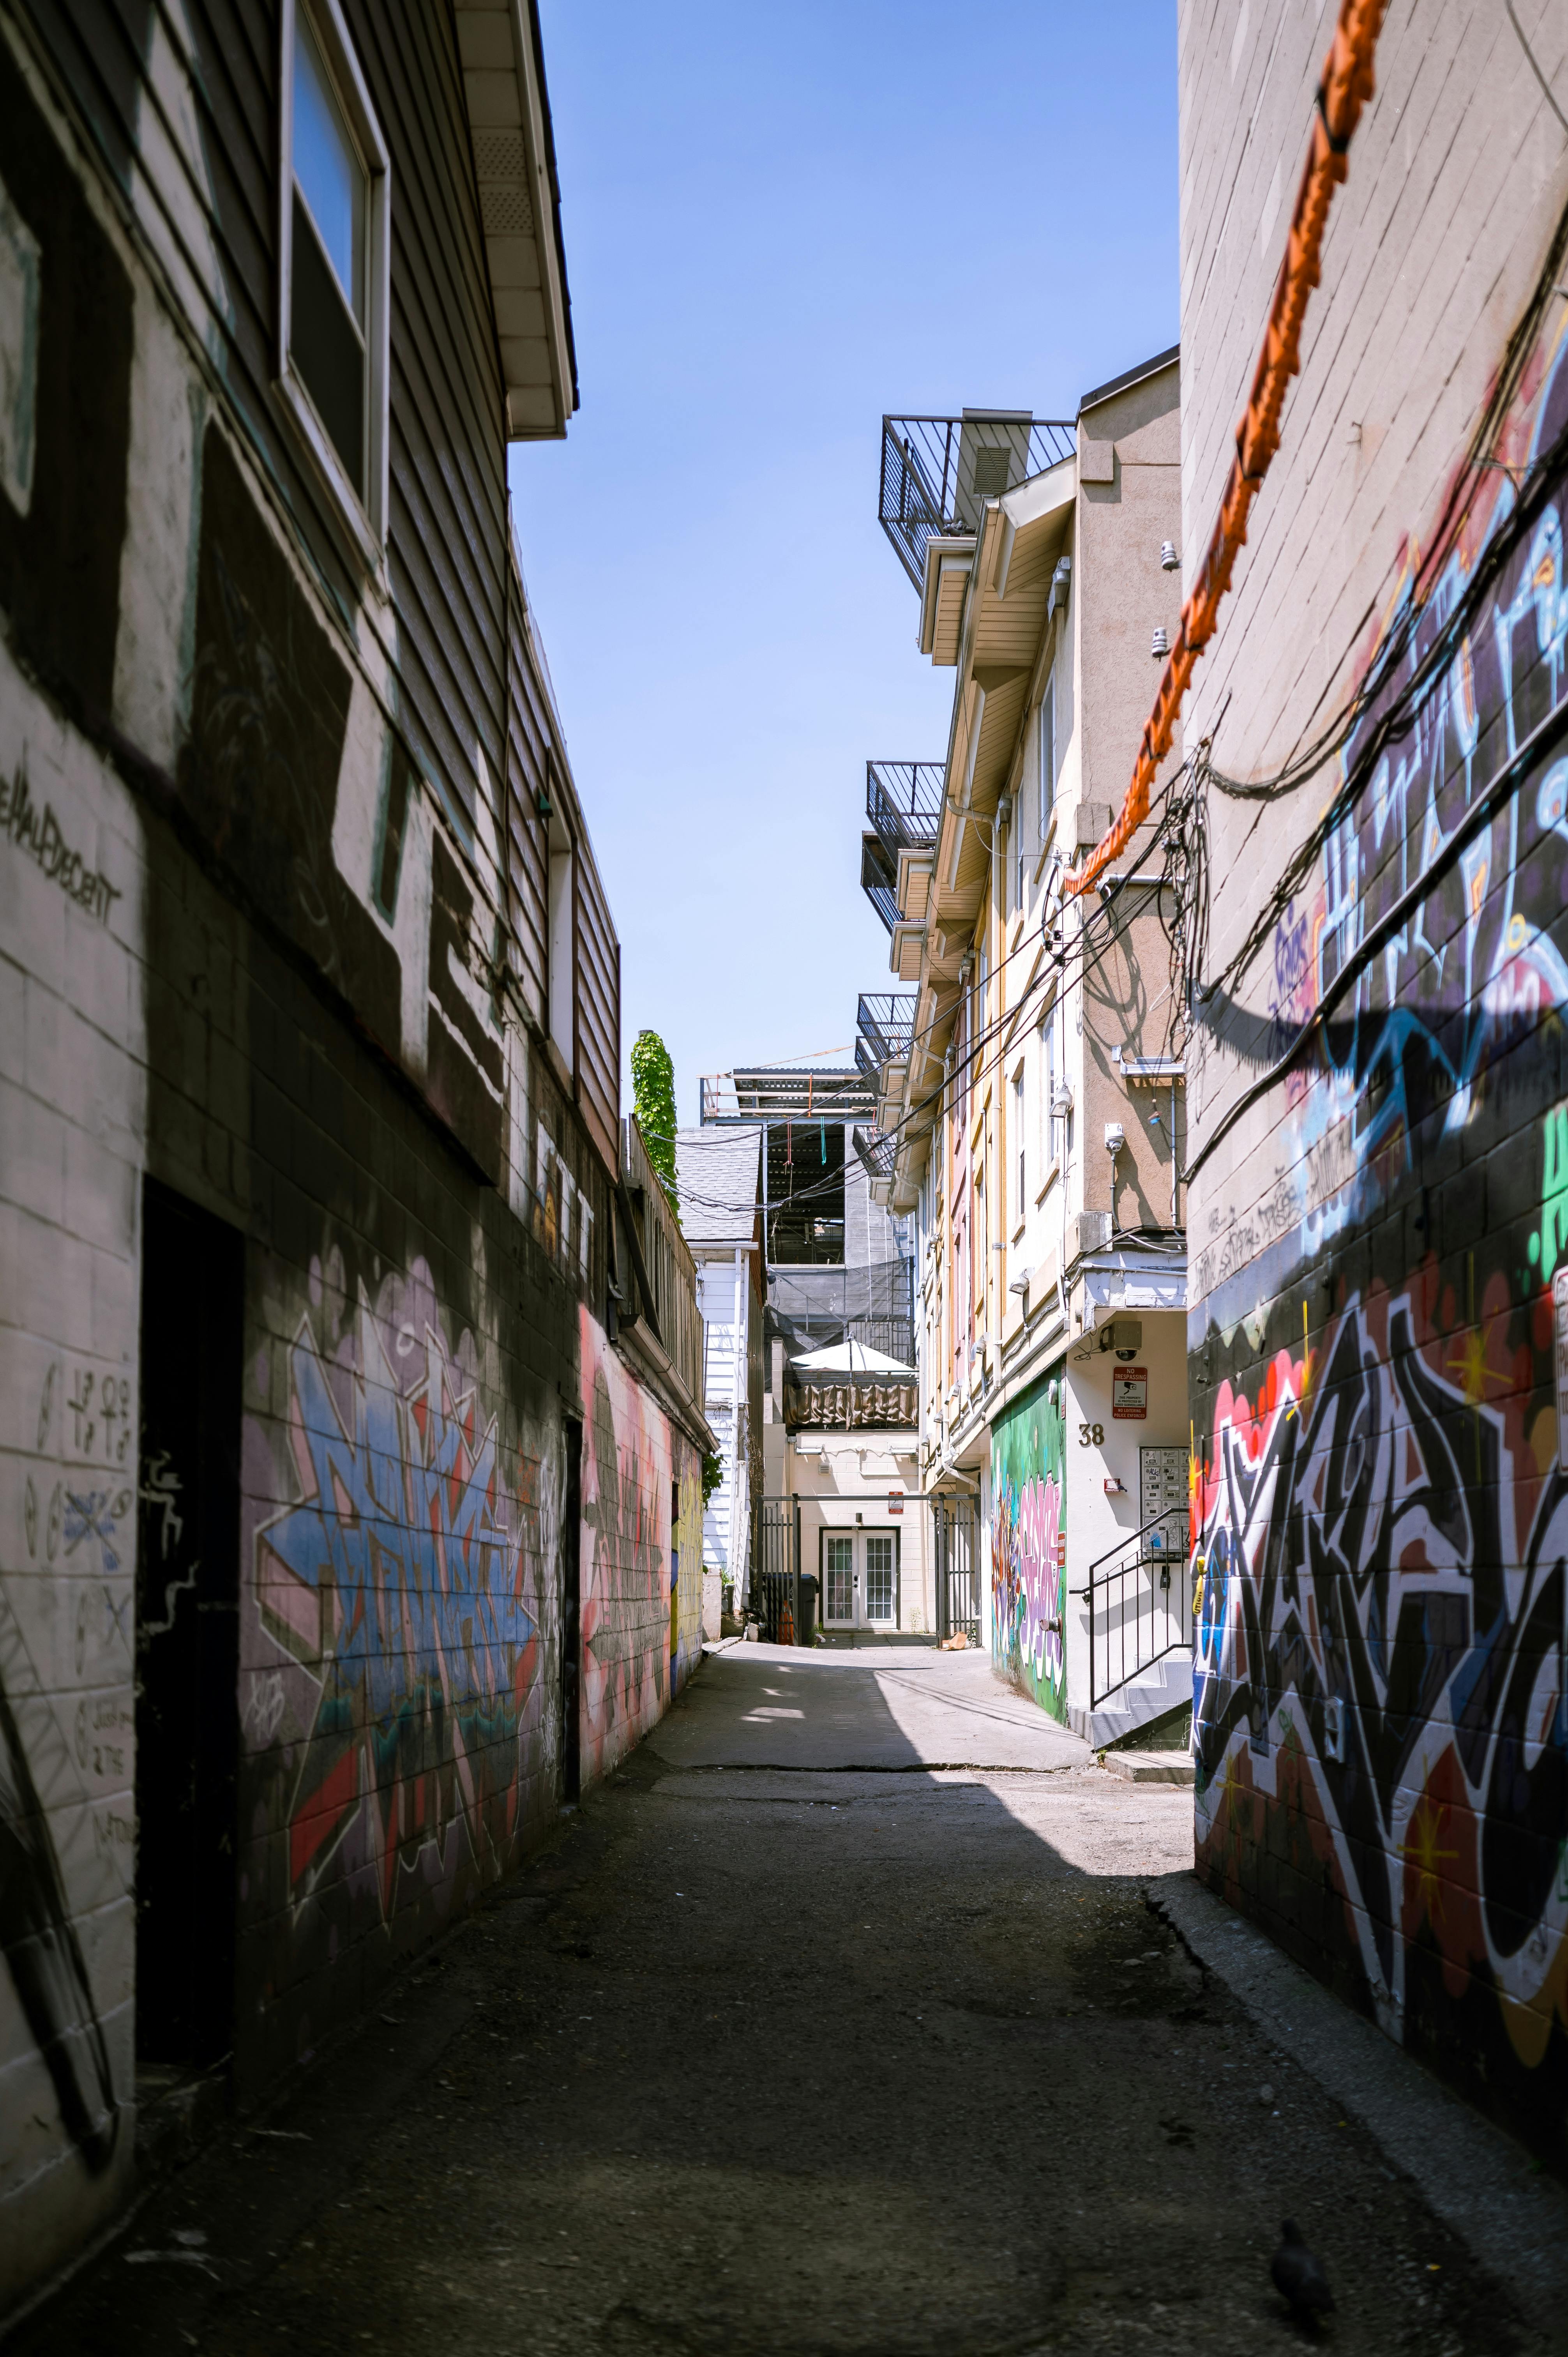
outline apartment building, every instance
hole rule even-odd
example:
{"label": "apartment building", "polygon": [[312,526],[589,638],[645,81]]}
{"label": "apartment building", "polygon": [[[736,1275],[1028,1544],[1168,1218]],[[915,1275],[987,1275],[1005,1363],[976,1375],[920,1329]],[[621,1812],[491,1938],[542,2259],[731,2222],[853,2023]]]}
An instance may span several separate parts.
{"label": "apartment building", "polygon": [[764,1301],[767,1288],[761,1203],[761,1130],[746,1125],[679,1131],[674,1150],[682,1233],[695,1261],[703,1329],[703,1403],[722,1467],[720,1480],[703,1503],[703,1565],[741,1605],[747,1595],[752,1531],[764,1488],[762,1423],[765,1375]]}
{"label": "apartment building", "polygon": [[1506,10],[1413,15],[1348,4],[1333,19],[1181,7],[1184,634],[1186,745],[1203,752],[1180,860],[1191,1008],[1191,1382],[1197,1437],[1195,1757],[1199,1871],[1332,1986],[1561,2166],[1568,2118],[1568,1881],[1563,1868],[1568,1732],[1563,1569],[1568,1545],[1568,1109],[1562,1043],[1568,1002],[1568,597],[1563,527],[1568,493],[1568,24],[1560,9],[1526,0]]}
{"label": "apartment building", "polygon": [[739,1067],[702,1082],[703,1137],[711,1146],[729,1136],[761,1135],[762,1155],[753,1160],[767,1299],[761,1321],[761,1372],[749,1600],[769,1634],[800,1635],[797,1572],[819,1580],[822,1626],[831,1640],[866,1642],[933,1627],[929,1544],[918,1514],[904,1515],[901,1494],[914,1487],[915,1405],[908,1222],[888,1214],[867,1167],[865,1133],[875,1107],[875,1076],[862,1057],[855,1066]]}
{"label": "apartment building", "polygon": [[956,674],[949,742],[942,760],[869,763],[862,880],[889,931],[897,1006],[863,1004],[862,1039],[878,1076],[874,1155],[882,1200],[915,1220],[921,1488],[978,1498],[983,1551],[981,1627],[996,1660],[1047,1709],[1105,1743],[1175,1717],[1188,1703],[1189,1601],[1182,1575],[1187,1478],[1184,1074],[1173,1051],[1163,862],[1146,829],[1087,899],[1063,888],[1110,820],[1178,608],[1180,365],[1173,350],[1085,395],[1072,422],[994,411],[884,421],[879,514],[917,594],[919,652]]}
{"label": "apartment building", "polygon": [[618,1130],[618,949],[509,525],[507,445],[564,433],[577,393],[539,30],[531,7],[387,11],[353,0],[191,1],[177,12],[26,1],[0,16],[0,2309],[88,2244],[194,2120],[272,2090],[494,1882],[660,1715],[700,1643],[698,1591],[671,1572],[700,1556],[702,1418],[693,1280],[651,1212],[628,1211]]}

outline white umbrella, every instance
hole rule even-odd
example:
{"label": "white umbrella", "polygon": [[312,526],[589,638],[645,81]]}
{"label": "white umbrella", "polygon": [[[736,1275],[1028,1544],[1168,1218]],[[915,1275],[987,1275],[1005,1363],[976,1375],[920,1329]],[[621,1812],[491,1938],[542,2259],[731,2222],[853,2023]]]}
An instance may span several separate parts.
{"label": "white umbrella", "polygon": [[852,1339],[847,1342],[797,1356],[790,1361],[792,1369],[814,1376],[853,1377],[858,1375],[874,1375],[915,1380],[918,1370]]}

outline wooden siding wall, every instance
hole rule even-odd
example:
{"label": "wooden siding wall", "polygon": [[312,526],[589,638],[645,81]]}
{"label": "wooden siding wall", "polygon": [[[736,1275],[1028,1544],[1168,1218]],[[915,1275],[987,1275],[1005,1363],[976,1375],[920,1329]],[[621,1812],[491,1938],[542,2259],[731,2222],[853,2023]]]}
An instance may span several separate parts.
{"label": "wooden siding wall", "polygon": [[[401,745],[407,776],[427,778],[468,858],[456,899],[471,885],[478,904],[452,929],[473,933],[472,969],[492,955],[499,920],[507,971],[526,1019],[547,1031],[547,830],[537,805],[545,786],[574,838],[575,1105],[607,1174],[618,1165],[619,962],[616,936],[533,637],[508,520],[504,405],[459,63],[449,11],[426,0],[344,0],[345,15],[392,164],[387,546],[391,608],[363,594],[318,484],[274,398],[280,12],[275,0],[187,0],[177,16],[151,0],[29,0],[43,55],[174,292],[214,390],[225,393],[346,640],[345,650]],[[432,1100],[451,1119],[451,1100],[433,1084]]]}
{"label": "wooden siding wall", "polygon": [[274,402],[279,9],[252,0],[186,0],[195,145],[155,90],[149,70],[156,47],[184,48],[177,19],[149,0],[34,0],[31,13],[64,83],[188,304],[205,351],[241,412],[323,585],[360,636],[378,636],[393,683],[394,719],[465,832],[474,822],[478,756],[494,775],[500,744],[506,481],[502,395],[455,38],[446,11],[411,0],[346,0],[346,16],[392,164],[388,559],[392,597],[389,620],[363,598],[314,476]]}
{"label": "wooden siding wall", "polygon": [[[509,574],[509,737],[505,833],[502,856],[510,971],[528,1016],[542,1033],[547,1030],[548,825],[538,808],[541,791],[557,791],[549,710],[535,667],[527,658],[527,603],[520,574],[514,564]],[[614,1168],[613,1144],[607,1157]]]}
{"label": "wooden siding wall", "polygon": [[618,1107],[619,1056],[619,954],[607,901],[584,831],[576,838],[577,921],[575,931],[577,961],[575,1027],[579,1103],[588,1130],[600,1152],[613,1154]]}
{"label": "wooden siding wall", "polygon": [[704,1376],[704,1328],[698,1304],[697,1265],[649,1159],[636,1119],[628,1114],[622,1123],[622,1173],[638,1222],[638,1238],[652,1290],[654,1312],[663,1347],[695,1405],[703,1403]]}
{"label": "wooden siding wall", "polygon": [[538,807],[543,791],[571,835],[574,854],[575,1084],[577,1106],[596,1149],[612,1174],[618,1165],[620,1048],[619,946],[549,693],[535,655],[525,588],[515,559],[511,567],[509,630],[509,755],[503,867],[511,973],[527,1014],[542,1032],[548,1032],[548,823]]}

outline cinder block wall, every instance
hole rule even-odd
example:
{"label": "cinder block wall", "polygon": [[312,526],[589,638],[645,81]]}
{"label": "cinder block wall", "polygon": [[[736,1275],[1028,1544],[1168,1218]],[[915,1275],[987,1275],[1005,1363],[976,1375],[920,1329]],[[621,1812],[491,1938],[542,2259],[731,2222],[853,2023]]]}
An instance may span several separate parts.
{"label": "cinder block wall", "polygon": [[[1568,145],[1503,10],[1390,13],[1377,55],[1377,92],[1349,150],[1275,457],[1185,718],[1187,748],[1213,739],[1206,807],[1214,924],[1188,1048],[1194,1278],[1188,1361],[1197,1434],[1197,1836],[1199,1868],[1322,1977],[1561,2162],[1568,2097],[1563,1572],[1568,1502],[1552,1294],[1565,1255],[1563,1017],[1568,992],[1563,503],[1568,382],[1562,301],[1542,311],[1490,465],[1466,489],[1466,522],[1436,572],[1420,570],[1568,199]],[[1230,0],[1180,10],[1184,551],[1189,584],[1217,511],[1287,228],[1333,14],[1262,12]],[[1545,76],[1568,94],[1568,23],[1528,0],[1517,13]],[[1315,1043],[1221,1135],[1232,1110],[1321,1010]],[[1422,613],[1396,670],[1351,711],[1415,597]],[[1260,785],[1310,751],[1298,782],[1250,801],[1225,791],[1223,779]],[[1402,691],[1428,651],[1431,685],[1412,713]],[[1442,625],[1468,598],[1465,627],[1440,645]]]}

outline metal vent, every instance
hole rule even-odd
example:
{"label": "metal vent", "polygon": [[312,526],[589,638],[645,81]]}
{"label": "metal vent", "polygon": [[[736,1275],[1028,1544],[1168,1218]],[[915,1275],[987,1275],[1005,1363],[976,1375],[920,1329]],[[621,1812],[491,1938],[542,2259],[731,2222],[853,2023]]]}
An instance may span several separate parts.
{"label": "metal vent", "polygon": [[1005,447],[981,448],[975,455],[973,468],[973,489],[977,496],[994,496],[1004,492],[1008,489],[1011,454]]}
{"label": "metal vent", "polygon": [[527,181],[526,154],[521,131],[515,129],[478,130],[472,135],[477,178],[481,180],[515,179]]}
{"label": "metal vent", "polygon": [[480,185],[479,193],[482,227],[487,235],[532,234],[534,227],[532,210],[524,187],[492,183]]}

